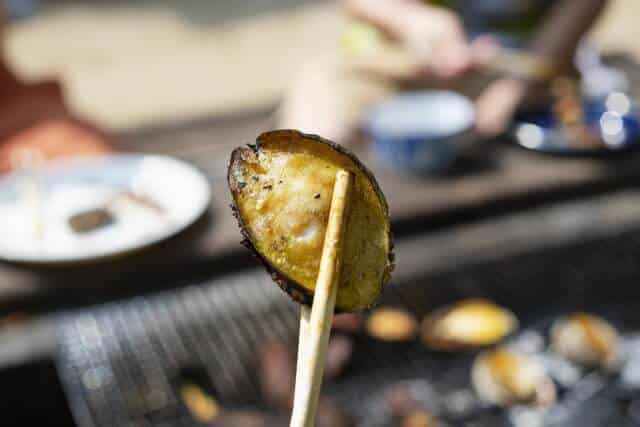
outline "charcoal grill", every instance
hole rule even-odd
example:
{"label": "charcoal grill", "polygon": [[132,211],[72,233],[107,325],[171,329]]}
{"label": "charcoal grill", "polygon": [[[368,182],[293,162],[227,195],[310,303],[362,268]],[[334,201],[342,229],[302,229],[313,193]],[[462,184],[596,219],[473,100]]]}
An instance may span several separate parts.
{"label": "charcoal grill", "polygon": [[[390,426],[382,395],[386,385],[405,381],[424,405],[440,417],[443,426],[622,426],[638,425],[640,386],[640,298],[640,227],[619,234],[571,245],[536,251],[459,268],[408,277],[387,287],[380,304],[405,307],[420,317],[434,309],[464,297],[485,296],[516,311],[523,327],[510,343],[536,353],[549,365],[560,388],[560,402],[545,415],[526,406],[504,411],[480,405],[470,388],[469,373],[474,354],[447,355],[429,351],[418,342],[406,344],[381,343],[362,334],[355,338],[354,364],[340,380],[325,385],[325,391],[358,420],[358,426]],[[134,426],[180,426],[195,425],[175,391],[183,376],[199,377],[224,406],[270,410],[262,401],[255,373],[256,347],[268,337],[279,337],[295,349],[298,309],[270,280],[265,272],[257,269],[149,297],[142,297],[66,315],[62,323],[57,365],[77,423],[81,427]],[[593,311],[614,323],[624,334],[629,361],[621,375],[613,376],[583,371],[556,359],[543,346],[552,319],[575,309]],[[566,380],[567,372],[575,374],[572,381]]]}

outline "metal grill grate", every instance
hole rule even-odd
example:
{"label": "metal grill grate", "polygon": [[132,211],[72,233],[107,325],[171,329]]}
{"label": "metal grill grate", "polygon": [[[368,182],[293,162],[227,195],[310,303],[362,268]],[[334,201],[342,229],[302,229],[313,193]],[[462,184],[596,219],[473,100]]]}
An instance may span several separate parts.
{"label": "metal grill grate", "polygon": [[[146,298],[140,298],[67,315],[60,330],[59,371],[80,427],[193,425],[176,392],[176,380],[188,369],[203,372],[222,404],[264,408],[257,383],[254,361],[257,346],[267,337],[277,336],[295,348],[298,310],[261,269]],[[569,247],[556,248],[502,260],[416,278],[401,285],[391,285],[381,303],[404,306],[420,317],[435,307],[463,297],[486,296],[514,309],[522,321],[523,329],[512,341],[543,340],[553,317],[575,309],[587,309],[604,315],[627,333],[627,348],[632,357],[625,372],[640,371],[640,339],[633,335],[640,327],[640,287],[636,285],[640,273],[640,231]],[[383,387],[393,382],[406,381],[418,391],[425,404],[450,425],[494,426],[499,425],[545,425],[562,427],[630,426],[629,403],[640,397],[640,381],[630,388],[620,377],[606,377],[597,373],[582,373],[583,377],[574,387],[563,391],[561,402],[542,420],[541,415],[521,407],[502,413],[480,407],[469,388],[469,371],[473,355],[446,355],[430,352],[418,342],[403,344],[380,343],[362,334],[355,337],[354,365],[342,379],[326,385],[326,391],[359,420],[359,425],[370,427],[390,425],[381,397]],[[545,349],[538,349],[542,358],[553,359]]]}
{"label": "metal grill grate", "polygon": [[122,426],[135,425],[142,420],[152,425],[187,417],[176,394],[176,382],[185,370],[203,371],[210,381],[219,400],[258,404],[259,394],[255,376],[252,372],[256,346],[266,338],[276,336],[289,343],[294,338],[297,321],[297,307],[288,302],[261,270],[234,277],[149,298],[139,298],[120,304],[112,304],[65,319],[60,334],[61,339],[59,368],[68,390],[71,402],[79,424],[83,426]]}

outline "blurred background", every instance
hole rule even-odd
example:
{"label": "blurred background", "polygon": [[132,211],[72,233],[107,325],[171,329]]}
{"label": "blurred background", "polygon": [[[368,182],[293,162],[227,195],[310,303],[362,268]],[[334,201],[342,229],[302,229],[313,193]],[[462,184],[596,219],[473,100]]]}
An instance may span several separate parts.
{"label": "blurred background", "polygon": [[[227,165],[232,148],[254,142],[259,133],[281,127],[322,134],[351,149],[374,171],[389,201],[398,266],[376,309],[336,318],[317,426],[640,426],[640,157],[640,117],[636,102],[640,93],[640,4],[637,0],[489,1],[348,1],[300,0],[212,1],[3,0],[2,63],[0,69],[0,370],[2,425],[95,426],[288,426],[295,361],[298,307],[276,287],[245,248],[228,204]],[[485,367],[492,357],[507,361],[508,368]]]}
{"label": "blurred background", "polygon": [[[21,78],[32,81],[54,76],[63,82],[66,97],[74,110],[111,129],[122,131],[220,114],[248,111],[273,106],[286,87],[293,71],[308,61],[310,56],[318,56],[335,50],[343,33],[345,17],[338,3],[325,1],[274,1],[235,3],[190,1],[186,2],[55,2],[19,1],[7,2],[6,10],[16,18],[8,28],[5,41],[7,61]],[[603,49],[635,55],[639,53],[633,21],[635,4],[630,0],[612,1],[594,31],[592,40]],[[181,84],[166,85],[175,79]],[[260,78],[255,78],[256,70],[260,70]]]}

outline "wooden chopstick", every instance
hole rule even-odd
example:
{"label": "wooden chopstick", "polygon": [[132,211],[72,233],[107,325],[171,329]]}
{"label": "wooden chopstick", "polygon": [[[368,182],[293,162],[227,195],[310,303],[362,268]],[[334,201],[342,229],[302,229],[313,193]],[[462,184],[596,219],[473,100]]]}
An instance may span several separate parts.
{"label": "wooden chopstick", "polygon": [[298,344],[296,376],[295,381],[297,391],[299,380],[302,370],[300,366],[301,360],[305,360],[303,354],[306,349],[307,338],[310,330],[311,307],[304,305],[300,305],[300,313],[299,336]]}
{"label": "wooden chopstick", "polygon": [[[360,69],[384,76],[400,79],[407,79],[412,77],[422,64],[413,53],[394,45],[384,46],[369,54],[357,55],[346,58],[347,65],[356,69]],[[547,59],[522,50],[502,48],[496,56],[481,66],[485,70],[499,74],[514,76],[528,81],[541,82],[548,82],[556,76],[556,70],[552,63]]]}
{"label": "wooden chopstick", "polygon": [[347,215],[348,201],[353,178],[351,174],[344,170],[339,170],[336,175],[328,221],[312,307],[301,307],[300,339],[299,344],[293,409],[290,427],[313,427],[321,388],[328,342],[334,313],[341,263],[342,244]]}

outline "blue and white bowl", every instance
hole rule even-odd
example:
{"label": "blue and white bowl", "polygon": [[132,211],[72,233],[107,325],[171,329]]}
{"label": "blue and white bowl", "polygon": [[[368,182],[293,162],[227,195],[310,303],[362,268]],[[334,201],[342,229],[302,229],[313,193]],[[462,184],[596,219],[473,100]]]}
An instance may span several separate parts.
{"label": "blue and white bowl", "polygon": [[398,95],[383,102],[372,109],[366,121],[366,130],[373,142],[373,149],[378,160],[384,165],[401,172],[409,174],[425,174],[441,172],[448,168],[456,157],[458,144],[472,127],[474,120],[474,106],[468,98],[451,91],[429,90]]}
{"label": "blue and white bowl", "polygon": [[521,111],[516,115],[514,125],[510,132],[513,138],[517,144],[527,149],[555,155],[574,156],[588,156],[624,152],[640,149],[640,108],[633,98],[623,92],[614,92],[601,99],[584,100],[583,107],[585,125],[590,132],[595,142],[588,144],[582,141],[567,139],[567,135],[552,110],[548,107],[527,111]]}

